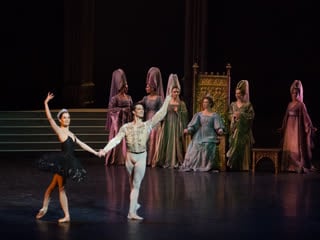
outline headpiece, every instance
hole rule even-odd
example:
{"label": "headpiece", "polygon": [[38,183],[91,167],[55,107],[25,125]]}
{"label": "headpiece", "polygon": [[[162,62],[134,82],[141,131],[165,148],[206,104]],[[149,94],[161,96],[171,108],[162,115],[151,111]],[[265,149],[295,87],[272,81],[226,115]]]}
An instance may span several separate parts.
{"label": "headpiece", "polygon": [[112,80],[110,90],[109,98],[109,102],[110,102],[112,97],[116,95],[126,84],[127,86],[127,81],[125,73],[121,68],[117,69],[118,70],[113,71],[112,76]]}
{"label": "headpiece", "polygon": [[303,101],[303,88],[302,84],[300,80],[294,80],[294,81],[291,85],[290,89],[290,93],[292,93],[293,89],[296,89],[298,92],[298,98],[302,103]]}
{"label": "headpiece", "polygon": [[244,101],[247,102],[251,101],[250,100],[249,93],[249,84],[248,80],[240,80],[237,85],[236,88],[237,89],[239,89],[241,93],[244,97]]}
{"label": "headpiece", "polygon": [[161,96],[162,100],[164,97],[164,93],[163,89],[162,78],[161,73],[159,68],[155,67],[151,67],[148,71],[146,80],[146,84],[147,84],[156,91],[159,96]]}
{"label": "headpiece", "polygon": [[62,114],[68,112],[68,110],[64,108],[60,110],[57,114],[57,118],[60,119]]}
{"label": "headpiece", "polygon": [[181,88],[177,74],[170,74],[169,77],[168,81],[166,94],[167,96],[170,95],[173,87],[177,87],[180,91],[181,89]]}

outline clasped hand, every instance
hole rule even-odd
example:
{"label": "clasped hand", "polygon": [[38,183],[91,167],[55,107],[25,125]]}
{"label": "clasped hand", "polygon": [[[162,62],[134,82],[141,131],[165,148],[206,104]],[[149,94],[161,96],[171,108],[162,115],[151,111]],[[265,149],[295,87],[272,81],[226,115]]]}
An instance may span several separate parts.
{"label": "clasped hand", "polygon": [[98,157],[102,157],[106,155],[106,152],[102,149],[100,149],[98,153]]}

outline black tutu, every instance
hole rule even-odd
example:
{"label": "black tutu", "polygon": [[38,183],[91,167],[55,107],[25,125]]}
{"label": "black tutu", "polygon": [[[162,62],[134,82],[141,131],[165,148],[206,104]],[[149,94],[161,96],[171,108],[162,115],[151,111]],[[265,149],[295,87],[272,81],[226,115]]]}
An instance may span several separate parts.
{"label": "black tutu", "polygon": [[83,167],[79,159],[74,156],[74,150],[75,144],[70,136],[66,141],[62,143],[62,151],[58,153],[47,153],[41,156],[41,157],[37,162],[37,166],[40,170],[44,171],[48,171],[54,173],[56,173],[67,178],[70,178],[75,181],[79,182],[83,181],[86,177],[86,171]]}

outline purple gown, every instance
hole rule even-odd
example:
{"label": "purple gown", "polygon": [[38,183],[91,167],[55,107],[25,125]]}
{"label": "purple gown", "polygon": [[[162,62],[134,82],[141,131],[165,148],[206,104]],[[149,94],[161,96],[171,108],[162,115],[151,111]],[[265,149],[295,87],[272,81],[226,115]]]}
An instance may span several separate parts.
{"label": "purple gown", "polygon": [[[148,141],[147,164],[149,166],[155,167],[157,162],[157,158],[155,158],[155,154],[157,143],[160,127],[160,123],[158,123],[152,130]],[[154,114],[159,110],[163,103],[162,99],[160,96],[156,96],[158,97],[154,99],[150,99],[146,95],[141,101],[145,108],[145,112],[146,120],[147,120],[151,119]]]}

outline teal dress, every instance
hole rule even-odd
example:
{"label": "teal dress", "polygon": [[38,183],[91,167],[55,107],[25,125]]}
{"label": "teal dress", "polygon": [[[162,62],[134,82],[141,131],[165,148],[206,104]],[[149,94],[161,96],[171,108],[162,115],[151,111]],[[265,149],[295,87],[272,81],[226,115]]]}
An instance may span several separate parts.
{"label": "teal dress", "polygon": [[217,133],[220,129],[224,131],[224,125],[222,120],[219,114],[213,113],[210,115],[205,115],[201,112],[197,112],[194,116],[187,128],[189,133],[192,135],[192,140],[188,146],[184,161],[180,169],[182,171],[209,171],[215,169],[219,169],[218,162],[216,158],[216,146],[219,142]]}

